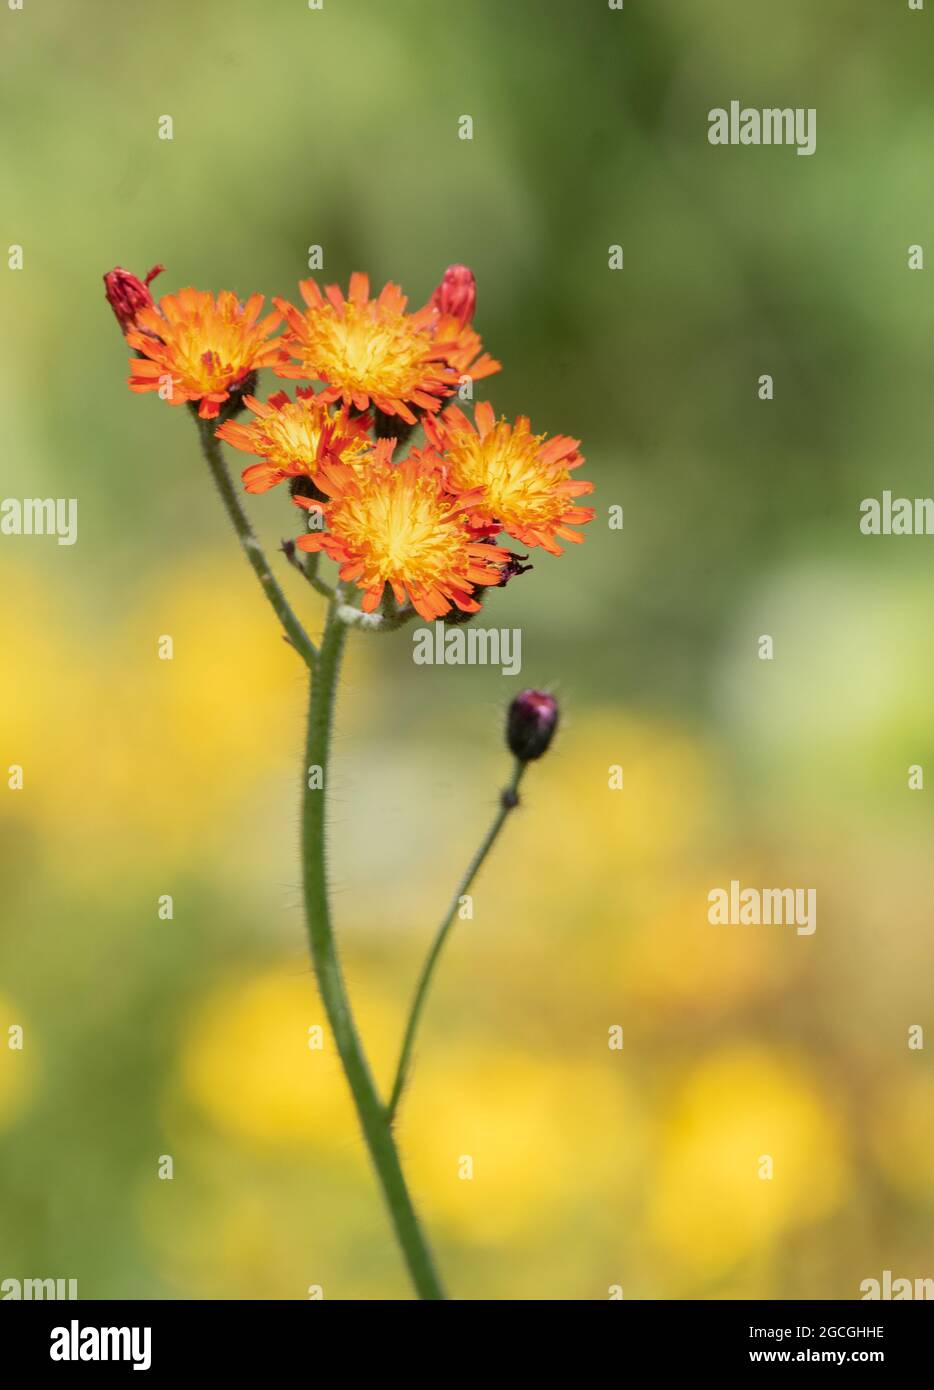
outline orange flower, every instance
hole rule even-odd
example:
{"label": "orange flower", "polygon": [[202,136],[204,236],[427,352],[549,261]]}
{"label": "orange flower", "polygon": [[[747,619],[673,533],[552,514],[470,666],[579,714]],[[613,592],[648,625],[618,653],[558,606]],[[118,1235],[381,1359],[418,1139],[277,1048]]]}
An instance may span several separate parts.
{"label": "orange flower", "polygon": [[168,388],[163,395],[173,405],[199,400],[199,415],[206,419],[215,418],[230,395],[256,369],[270,364],[282,353],[281,340],[265,341],[282,318],[278,312],[259,319],[264,297],[254,293],[243,306],[232,292],[221,291],[215,300],[210,293],[188,288],[162,298],[157,306],[143,307],[136,313],[135,328],[126,334],[128,343],[146,356],[131,359],[130,389],[138,393]]}
{"label": "orange flower", "polygon": [[371,403],[386,415],[397,415],[408,424],[416,423],[413,406],[428,412],[438,411],[442,399],[451,394],[462,374],[484,377],[498,370],[500,365],[487,355],[478,356],[481,342],[477,333],[431,303],[412,314],[405,313],[407,300],[397,285],[387,283],[376,299],[370,299],[368,275],[356,272],[350,278],[349,296],[346,300],[338,286],[328,285],[323,296],[315,280],[305,280],[298,286],[307,307],[304,313],[282,299],[273,301],[289,322],[286,344],[296,363],[276,366],[278,376],[324,381],[323,399],[367,409]]}
{"label": "orange flower", "polygon": [[563,553],[555,538],[579,543],[583,538],[571,525],[589,522],[595,514],[592,508],[573,505],[572,498],[591,492],[594,484],[574,479],[569,474],[584,461],[578,450],[579,441],[563,436],[532,435],[528,418],[521,415],[513,426],[503,420],[496,422],[491,405],[484,402],[475,407],[476,429],[458,407],[449,407],[439,421],[425,419],[426,432],[432,445],[443,453],[449,490],[480,499],[469,504],[470,525],[485,533],[500,528],[527,546],[541,546],[553,554]]}
{"label": "orange flower", "polygon": [[322,513],[329,530],[305,534],[295,542],[301,550],[323,551],[339,563],[341,579],[354,582],[364,593],[362,608],[369,613],[380,604],[387,581],[399,605],[409,599],[419,615],[430,621],[450,611],[452,604],[464,612],[476,612],[481,605],[471,596],[476,586],[500,584],[502,572],[499,562],[507,562],[509,553],[491,544],[474,540],[463,514],[470,498],[453,499],[445,492],[439,471],[426,459],[406,458],[399,466],[391,463],[391,440],[378,442],[370,465],[363,473],[329,461],[322,463],[315,482],[330,500],[323,504],[298,496],[295,502],[310,511]]}
{"label": "orange flower", "polygon": [[366,415],[351,420],[346,407],[339,411],[333,410],[310,388],[298,387],[294,403],[284,390],[273,395],[264,403],[249,395],[244,396],[244,402],[258,419],[245,423],[225,421],[216,432],[217,436],[239,450],[259,456],[263,462],[246,467],[242,476],[246,492],[263,493],[288,477],[314,477],[321,461],[329,457],[353,466],[362,462],[372,447],[368,437],[369,420]]}

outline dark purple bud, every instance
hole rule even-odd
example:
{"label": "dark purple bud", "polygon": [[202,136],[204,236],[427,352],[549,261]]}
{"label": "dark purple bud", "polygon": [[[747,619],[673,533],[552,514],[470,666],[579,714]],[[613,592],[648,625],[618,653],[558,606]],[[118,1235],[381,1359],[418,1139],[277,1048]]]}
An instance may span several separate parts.
{"label": "dark purple bud", "polygon": [[506,731],[507,743],[512,753],[524,763],[540,758],[548,749],[558,724],[559,712],[557,702],[553,696],[545,692],[536,690],[524,690],[513,699],[508,711]]}

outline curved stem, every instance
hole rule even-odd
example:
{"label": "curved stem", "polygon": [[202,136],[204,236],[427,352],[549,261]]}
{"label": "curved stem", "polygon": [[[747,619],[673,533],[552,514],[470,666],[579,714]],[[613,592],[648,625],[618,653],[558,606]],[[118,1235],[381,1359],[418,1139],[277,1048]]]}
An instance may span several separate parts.
{"label": "curved stem", "polygon": [[[411,1200],[383,1103],[374,1084],[356,1028],[337,954],[330,916],[325,854],[326,794],[329,772],[330,737],[336,684],[348,626],[338,617],[339,595],[330,605],[312,680],[302,797],[302,858],[305,908],[314,965],[319,989],[369,1152],[385,1198],[394,1229],[418,1295],[424,1299],[443,1299],[444,1294]],[[316,789],[309,786],[313,767],[321,770],[322,785]]]}
{"label": "curved stem", "polygon": [[220,444],[214,433],[215,421],[204,421],[199,418],[197,422],[203,453],[222,501],[246,556],[279,620],[288,641],[298,652],[310,668],[316,656],[316,648],[293,611],[271,571],[264,552],[241,505],[223,459]]}
{"label": "curved stem", "polygon": [[447,911],[437,931],[417,984],[404,1036],[394,1082],[386,1111],[387,1121],[391,1124],[396,1114],[405,1084],[420,1016],[426,999],[434,970],[447,937],[455,919],[461,898],[466,894],[490,851],[511,811],[519,804],[518,788],[527,763],[516,759],[511,780],[501,793],[499,810],[456,890]]}

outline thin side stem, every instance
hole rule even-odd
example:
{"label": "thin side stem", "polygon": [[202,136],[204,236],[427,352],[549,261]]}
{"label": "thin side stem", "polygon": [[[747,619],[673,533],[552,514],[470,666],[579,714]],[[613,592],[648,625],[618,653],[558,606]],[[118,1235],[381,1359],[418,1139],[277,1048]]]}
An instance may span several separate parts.
{"label": "thin side stem", "polygon": [[387,1121],[392,1124],[405,1086],[418,1025],[436,965],[456,916],[462,897],[466,894],[492,848],[510,813],[519,803],[518,788],[527,763],[516,759],[511,780],[501,793],[499,810],[457,888],[444,918],[439,926],[420,975],[411,1006],[389,1102],[386,1108]]}
{"label": "thin side stem", "polygon": [[280,622],[288,641],[298,652],[309,667],[313,666],[317,654],[316,648],[293,611],[271,571],[264,552],[243,509],[224,462],[220,445],[214,434],[215,421],[197,420],[203,454],[223,503],[246,556]]}
{"label": "thin side stem", "polygon": [[[326,814],[326,790],[328,785],[330,741],[336,685],[348,626],[338,617],[339,595],[330,605],[312,682],[302,795],[302,856],[305,910],[313,960],[320,993],[357,1112],[358,1118],[404,1258],[419,1298],[437,1300],[445,1296],[411,1200],[385,1109],[372,1077],[354,1022],[336,948],[330,914],[325,848]],[[321,769],[322,785],[313,789],[309,769]]]}

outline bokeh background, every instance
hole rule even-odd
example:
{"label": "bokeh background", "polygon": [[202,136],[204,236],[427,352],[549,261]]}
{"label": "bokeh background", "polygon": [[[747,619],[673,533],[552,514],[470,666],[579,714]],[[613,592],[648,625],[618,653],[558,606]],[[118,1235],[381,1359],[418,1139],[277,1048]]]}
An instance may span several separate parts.
{"label": "bokeh background", "polygon": [[[908,790],[910,764],[934,778],[934,539],[861,536],[858,505],[865,496],[932,494],[931,270],[909,271],[908,246],[933,250],[931,15],[888,0],[629,0],[621,14],[602,1],[354,0],[132,4],[29,0],[0,16],[2,244],[24,247],[24,269],[0,272],[3,495],[79,498],[79,543],[0,537],[0,884],[0,1277],[77,1277],[81,1297],[332,1297],[405,1298],[409,1291],[330,1047],[308,1050],[308,1028],[322,1022],[299,916],[296,799],[305,681],[277,632],[212,494],[187,414],[126,390],[126,351],[101,293],[104,270],[166,263],[157,291],[194,285],[293,296],[312,243],[324,247],[326,282],[361,268],[425,301],[449,261],[467,261],[479,277],[478,327],[505,370],[481,386],[498,410],[582,439],[599,511],[583,545],[494,595],[486,621],[523,629],[523,672],[413,666],[410,635],[353,640],[338,722],[331,844],[342,952],[375,1071],[388,1080],[411,986],[434,924],[493,809],[505,770],[501,713],[519,685],[548,685],[561,696],[565,725],[476,891],[475,920],[458,924],[429,1006],[399,1133],[408,1171],[452,1294],[464,1298],[679,1298],[855,1298],[865,1277],[934,1275],[934,1073],[907,1031],[931,1024],[932,789]],[[707,110],[740,102],[818,108],[818,153],[708,146]],[[728,882],[818,889],[818,931],[707,925],[707,892]],[[250,503],[271,547],[296,525],[282,490]],[[286,573],[293,599],[316,625],[322,602]],[[23,791],[6,789],[9,765],[25,767]],[[173,635],[175,660],[157,660],[159,635]],[[761,633],[774,637],[775,660],[757,659]],[[458,1179],[459,1155],[474,1156],[474,1181]],[[775,400],[757,399],[764,372],[775,376]],[[460,115],[473,116],[474,140],[456,138]],[[159,895],[174,896],[174,919],[158,919]],[[624,247],[624,270],[608,269],[610,245]]]}

